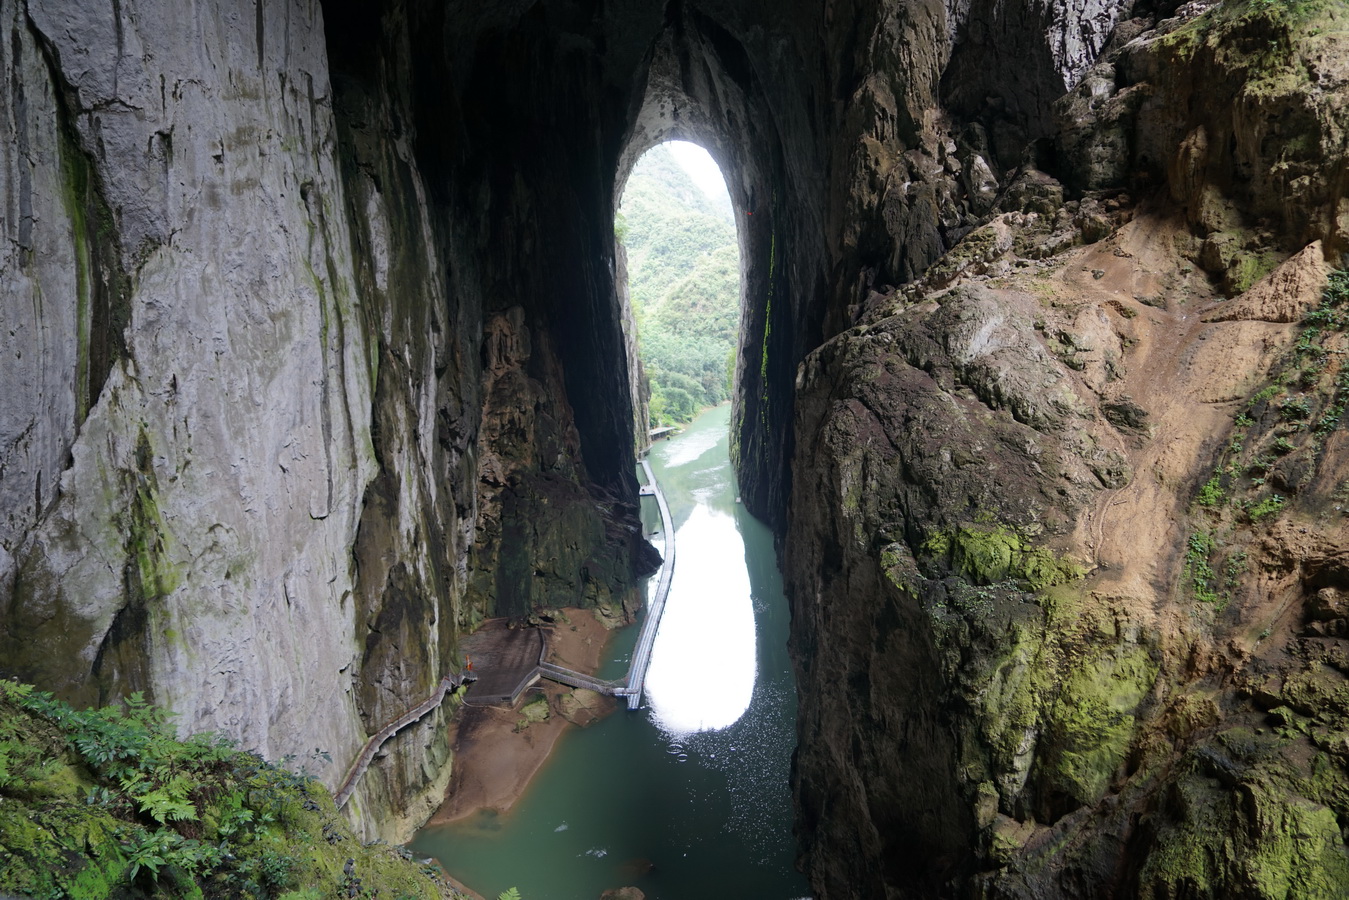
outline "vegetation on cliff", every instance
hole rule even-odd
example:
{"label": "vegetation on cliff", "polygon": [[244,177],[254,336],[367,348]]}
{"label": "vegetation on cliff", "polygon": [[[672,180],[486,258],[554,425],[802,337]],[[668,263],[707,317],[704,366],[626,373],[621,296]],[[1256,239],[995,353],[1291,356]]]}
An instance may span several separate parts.
{"label": "vegetation on cliff", "polygon": [[0,892],[42,899],[243,897],[315,900],[321,897],[376,897],[427,900],[457,896],[429,869],[413,863],[385,844],[363,845],[337,811],[327,790],[304,774],[268,762],[210,734],[175,740],[169,715],[133,694],[123,705],[81,711],[23,684],[0,681]]}
{"label": "vegetation on cliff", "polygon": [[635,166],[625,188],[616,230],[628,253],[629,288],[637,324],[640,351],[651,385],[650,415],[652,426],[691,421],[699,409],[728,400],[739,321],[739,262],[736,230],[729,206],[714,204],[690,178],[665,146],[660,145],[647,152]]}
{"label": "vegetation on cliff", "polygon": [[[807,357],[798,380],[798,417],[792,526],[784,559],[796,600],[793,638],[804,697],[795,789],[803,817],[823,824],[805,834],[804,854],[824,897],[837,885],[865,885],[868,895],[937,896],[948,886],[986,897],[1325,898],[1349,896],[1349,653],[1349,454],[1343,416],[1349,404],[1349,274],[1345,273],[1344,165],[1349,9],[1344,3],[1233,0],[1188,7],[1173,18],[1124,22],[1100,60],[1056,107],[1056,156],[1008,173],[987,217],[913,283],[872,286],[848,329]],[[850,850],[883,833],[875,856]]]}

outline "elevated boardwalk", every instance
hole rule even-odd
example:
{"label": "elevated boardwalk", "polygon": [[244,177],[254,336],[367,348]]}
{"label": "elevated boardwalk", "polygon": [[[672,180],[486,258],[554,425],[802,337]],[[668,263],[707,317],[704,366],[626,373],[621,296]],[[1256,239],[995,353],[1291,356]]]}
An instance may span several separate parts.
{"label": "elevated boardwalk", "polygon": [[631,711],[639,708],[651,652],[672,579],[675,563],[675,540],[673,519],[666,500],[656,481],[648,460],[641,461],[647,483],[652,489],[660,511],[664,538],[664,559],[660,572],[660,579],[646,616],[630,666],[627,681],[628,706]]}
{"label": "elevated boardwalk", "polygon": [[550,680],[575,688],[582,688],[613,696],[618,696],[620,691],[626,690],[626,680],[614,681],[607,681],[550,663],[540,662],[538,666],[538,671],[541,676]]}
{"label": "elevated boardwalk", "polygon": [[537,670],[538,676],[574,687],[587,688],[609,696],[626,697],[629,710],[640,708],[644,687],[644,681],[655,639],[672,579],[675,560],[675,544],[673,520],[667,503],[656,481],[648,460],[641,460],[647,483],[640,488],[642,496],[655,496],[661,515],[664,538],[664,558],[657,586],[644,620],[626,677],[620,681],[607,681],[545,662],[541,658]]}
{"label": "elevated boardwalk", "polygon": [[334,796],[336,808],[341,810],[350,798],[357,784],[382,746],[398,732],[419,720],[441,704],[448,693],[462,685],[465,680],[472,681],[472,675],[448,675],[442,679],[429,697],[423,702],[388,724],[368,739],[361,752],[352,763],[340,788]]}
{"label": "elevated boardwalk", "polygon": [[625,679],[610,681],[546,662],[547,646],[542,628],[509,629],[504,621],[493,622],[464,641],[463,649],[470,658],[478,656],[481,678],[469,671],[443,678],[428,698],[372,735],[352,763],[334,799],[338,809],[343,808],[381,747],[395,734],[419,720],[441,704],[448,693],[464,684],[470,685],[463,701],[469,705],[514,705],[522,693],[541,678],[611,696],[626,697],[630,711],[640,708],[647,668],[672,578],[675,560],[674,528],[672,515],[647,460],[641,462],[647,483],[641,486],[641,496],[655,496],[660,511],[664,538],[664,558],[657,587],[647,611]]}

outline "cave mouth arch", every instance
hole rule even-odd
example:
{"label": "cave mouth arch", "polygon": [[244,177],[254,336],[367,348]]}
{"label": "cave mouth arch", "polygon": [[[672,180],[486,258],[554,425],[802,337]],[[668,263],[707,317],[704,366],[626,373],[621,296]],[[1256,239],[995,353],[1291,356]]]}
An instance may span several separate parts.
{"label": "cave mouth arch", "polygon": [[[737,34],[693,5],[676,3],[668,7],[663,27],[655,35],[634,83],[635,92],[617,160],[611,203],[617,209],[634,165],[650,148],[668,141],[687,141],[705,149],[721,171],[736,219],[740,274],[740,325],[732,394],[731,452],[747,509],[779,530],[785,528],[787,498],[790,492],[792,398],[796,366],[807,348],[819,345],[818,329],[799,326],[817,317],[802,317],[800,303],[812,304],[821,298],[791,288],[792,276],[811,269],[816,249],[795,252],[796,234],[819,234],[819,227],[809,224],[814,203],[802,202],[801,191],[807,180],[787,177],[787,156],[775,106],[752,58],[757,48],[753,38]],[[795,274],[781,263],[790,256],[799,260]]]}
{"label": "cave mouth arch", "polygon": [[746,212],[732,205],[724,175],[705,148],[692,142],[666,141],[647,149],[630,173],[617,204],[615,227],[619,245],[616,285],[623,299],[625,318],[634,321],[636,357],[628,361],[633,366],[634,422],[639,450],[646,446],[649,429],[653,437],[690,421],[703,410],[720,405],[732,397],[744,295],[739,226]]}

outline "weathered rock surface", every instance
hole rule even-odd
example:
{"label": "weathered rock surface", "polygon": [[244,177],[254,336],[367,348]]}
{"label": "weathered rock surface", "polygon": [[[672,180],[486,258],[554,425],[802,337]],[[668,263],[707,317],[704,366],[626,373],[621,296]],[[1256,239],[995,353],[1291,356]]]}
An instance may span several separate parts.
{"label": "weathered rock surface", "polygon": [[[296,753],[332,784],[365,736],[421,698],[457,661],[456,636],[485,617],[580,603],[623,618],[633,575],[654,562],[637,528],[632,451],[642,420],[612,229],[616,189],[641,151],[667,136],[701,139],[724,166],[740,225],[745,299],[733,442],[745,503],[779,530],[792,602],[802,715],[795,779],[803,862],[819,897],[1334,896],[1344,884],[1346,568],[1343,301],[1321,291],[1349,245],[1344,8],[1336,3],[904,3],[561,2],[483,4],[128,0],[117,5],[3,0],[1,333],[0,482],[0,665],[77,700],[95,702],[141,688],[178,711],[185,729],[217,728],[272,756]],[[436,715],[398,737],[351,803],[370,834],[403,835],[447,777],[444,731]]]}
{"label": "weathered rock surface", "polygon": [[600,900],[645,900],[645,893],[641,890],[635,887],[628,886],[604,891],[601,895]]}
{"label": "weathered rock surface", "polygon": [[[33,219],[52,231],[96,228],[113,252],[94,254],[81,234],[66,283],[51,283],[53,302],[78,304],[77,339],[94,328],[93,284],[117,285],[125,271],[130,293],[103,301],[129,304],[128,318],[106,317],[100,327],[126,329],[110,343],[125,345],[93,403],[71,403],[69,461],[31,528],[10,537],[15,572],[5,598],[3,654],[7,667],[87,703],[147,688],[193,729],[218,728],[271,756],[311,754],[316,746],[344,759],[361,740],[350,686],[355,627],[350,564],[341,552],[354,538],[359,499],[373,472],[368,423],[372,375],[352,289],[350,238],[339,214],[344,198],[333,155],[326,55],[317,9],[276,9],[274,21],[234,15],[228,5],[170,15],[152,4],[93,9],[33,2],[9,34],[43,61],[32,92],[61,98],[49,106],[49,129],[65,136],[66,161],[38,146],[20,165],[53,184],[43,193],[19,192]],[[72,341],[68,356],[46,356],[47,365],[77,372],[88,349]],[[40,393],[28,398],[36,412],[51,400]],[[11,96],[26,89],[10,69]]]}
{"label": "weathered rock surface", "polygon": [[[492,250],[518,223],[555,204],[530,186],[565,184],[548,170],[518,180],[515,201],[489,202],[481,164],[457,160],[458,183],[431,133],[449,119],[426,116],[415,65],[437,57],[414,45],[421,12],[296,3],[178,7],[34,3],[5,4],[5,278],[3,383],[26,388],[5,393],[0,441],[4,523],[0,539],[0,655],[5,668],[85,703],[143,689],[179,713],[183,730],[217,729],[273,758],[292,754],[333,785],[367,734],[421,700],[457,661],[455,635],[498,609],[525,613],[530,603],[624,603],[633,572],[652,563],[636,526],[631,414],[611,270],[600,252],[572,280],[518,275],[517,260]],[[444,787],[448,752],[438,714],[399,736],[348,807],[374,832],[400,838]],[[509,376],[533,386],[502,399],[485,384],[484,324],[523,309],[516,337],[534,349]],[[611,198],[594,193],[593,241],[610,241]],[[550,315],[551,292],[561,290],[573,311]],[[532,544],[500,533],[525,526],[537,532]],[[472,590],[481,571],[490,589]]]}
{"label": "weathered rock surface", "polygon": [[[1343,147],[1321,143],[1344,126],[1337,73],[1325,51],[1344,35],[1341,7],[1301,16],[1236,4],[1161,22],[1128,20],[1074,94],[1058,105],[1056,178],[1022,170],[1001,194],[994,218],[976,227],[917,282],[898,290],[876,281],[856,307],[855,324],[806,358],[798,377],[795,482],[784,558],[802,703],[795,781],[806,865],[819,896],[1108,897],[1336,896],[1349,888],[1342,822],[1349,769],[1332,736],[1342,730],[1339,554],[1344,535],[1340,425],[1341,287],[1322,295],[1340,255]],[[1283,181],[1302,146],[1318,166]]]}

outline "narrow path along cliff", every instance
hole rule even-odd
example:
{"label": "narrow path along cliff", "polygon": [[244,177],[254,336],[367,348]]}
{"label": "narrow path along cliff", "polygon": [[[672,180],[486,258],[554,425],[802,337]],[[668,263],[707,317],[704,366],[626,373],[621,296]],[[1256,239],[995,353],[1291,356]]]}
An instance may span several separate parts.
{"label": "narrow path along cliff", "polygon": [[388,740],[400,731],[419,720],[441,704],[448,694],[477,679],[469,673],[444,676],[436,690],[424,701],[382,728],[369,738],[356,758],[352,763],[345,778],[334,796],[335,805],[339,810],[343,808],[354,790],[359,779],[363,775],[376,754]]}

